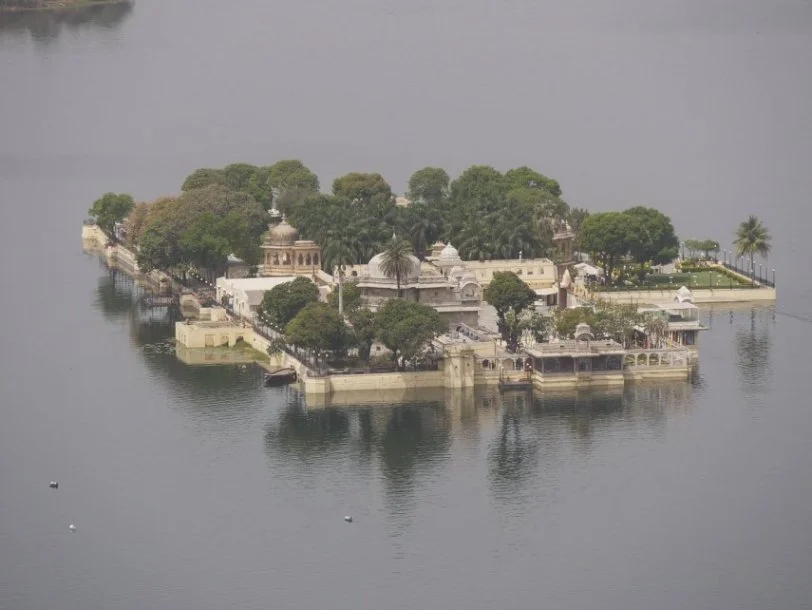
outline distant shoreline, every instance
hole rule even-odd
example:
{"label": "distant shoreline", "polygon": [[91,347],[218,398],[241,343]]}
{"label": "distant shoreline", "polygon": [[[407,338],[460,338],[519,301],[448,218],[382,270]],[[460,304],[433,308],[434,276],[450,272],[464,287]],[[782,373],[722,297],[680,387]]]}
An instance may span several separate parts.
{"label": "distant shoreline", "polygon": [[67,11],[90,7],[92,6],[109,5],[134,4],[134,0],[45,0],[44,4],[38,7],[16,6],[6,6],[0,5],[0,13],[52,12]]}

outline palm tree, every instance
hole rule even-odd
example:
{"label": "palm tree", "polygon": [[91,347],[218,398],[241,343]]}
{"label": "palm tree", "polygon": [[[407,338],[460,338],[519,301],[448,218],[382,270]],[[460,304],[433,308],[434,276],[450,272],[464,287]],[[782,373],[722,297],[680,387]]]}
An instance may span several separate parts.
{"label": "palm tree", "polygon": [[769,232],[762,222],[755,215],[750,215],[748,219],[740,224],[736,232],[736,237],[734,243],[738,257],[749,256],[751,269],[751,273],[754,277],[754,258],[755,254],[759,254],[763,259],[767,257],[771,248],[771,238]]}
{"label": "palm tree", "polygon": [[396,277],[398,297],[402,298],[401,283],[401,278],[409,273],[413,268],[414,263],[412,258],[413,252],[411,243],[405,239],[399,239],[393,234],[392,240],[387,248],[383,251],[380,268],[382,272],[389,278]]}

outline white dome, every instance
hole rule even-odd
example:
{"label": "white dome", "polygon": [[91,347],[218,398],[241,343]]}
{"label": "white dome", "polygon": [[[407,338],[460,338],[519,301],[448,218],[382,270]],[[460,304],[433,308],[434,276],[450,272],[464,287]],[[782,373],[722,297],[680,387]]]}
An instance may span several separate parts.
{"label": "white dome", "polygon": [[461,276],[460,284],[477,283],[476,275],[472,272],[468,271]]}
{"label": "white dome", "polygon": [[[368,275],[370,279],[389,279],[382,270],[383,253],[379,253],[371,258],[367,266]],[[401,282],[417,279],[420,275],[420,262],[418,258],[413,255],[408,256],[412,264],[411,269],[405,276],[401,277]]]}
{"label": "white dome", "polygon": [[461,261],[458,250],[449,243],[442,250],[438,258],[438,263],[442,266],[451,266],[458,265]]}

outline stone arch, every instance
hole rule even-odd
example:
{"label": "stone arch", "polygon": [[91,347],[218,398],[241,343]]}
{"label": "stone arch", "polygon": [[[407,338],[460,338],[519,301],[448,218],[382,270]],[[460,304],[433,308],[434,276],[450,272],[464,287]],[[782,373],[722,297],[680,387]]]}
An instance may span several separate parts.
{"label": "stone arch", "polygon": [[305,263],[307,266],[311,266],[311,255],[308,253],[305,258]]}
{"label": "stone arch", "polygon": [[648,364],[648,362],[647,355],[642,353],[638,355],[637,360],[637,365],[642,366],[644,366]]}
{"label": "stone arch", "polygon": [[302,254],[300,253],[298,256],[298,264],[299,266],[303,266],[304,264],[304,259]]}
{"label": "stone arch", "polygon": [[649,355],[649,365],[659,365],[660,363],[660,357],[658,353],[654,353]]}
{"label": "stone arch", "polygon": [[491,362],[487,359],[485,359],[481,361],[481,365],[483,369],[490,370],[491,368]]}
{"label": "stone arch", "polygon": [[636,363],[636,359],[635,355],[631,354],[629,354],[625,356],[624,363],[626,366],[634,366]]}
{"label": "stone arch", "polygon": [[313,259],[313,264],[315,265],[319,265],[319,254],[317,253],[315,253]]}
{"label": "stone arch", "polygon": [[279,265],[279,257],[277,253],[274,253],[273,256],[273,265]]}
{"label": "stone arch", "polygon": [[514,362],[514,367],[513,365],[514,370],[519,371],[525,370],[524,369],[524,360],[521,358],[516,358]]}

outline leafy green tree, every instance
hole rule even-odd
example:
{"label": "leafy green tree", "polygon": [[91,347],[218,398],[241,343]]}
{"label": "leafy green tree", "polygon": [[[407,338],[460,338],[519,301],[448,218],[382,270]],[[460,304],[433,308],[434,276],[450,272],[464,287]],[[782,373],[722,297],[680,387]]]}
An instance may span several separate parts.
{"label": "leafy green tree", "polygon": [[755,215],[750,215],[747,220],[742,222],[737,228],[734,243],[736,250],[737,256],[741,257],[745,256],[749,257],[751,269],[754,270],[754,257],[756,253],[766,260],[771,250],[771,237],[769,232],[765,225]]}
{"label": "leafy green tree", "polygon": [[644,315],[643,314],[641,322],[648,337],[649,343],[652,347],[657,348],[661,346],[661,343],[666,334],[668,325],[667,321],[662,316],[652,313],[648,313]]}
{"label": "leafy green tree", "polygon": [[333,182],[332,190],[335,196],[345,198],[352,202],[367,204],[377,201],[393,203],[394,198],[391,187],[379,173],[365,173],[353,172],[337,178]]}
{"label": "leafy green tree", "polygon": [[638,206],[626,210],[622,213],[631,219],[629,226],[629,253],[640,264],[640,279],[643,279],[645,264],[649,262],[656,264],[665,264],[677,258],[679,242],[670,219],[666,215],[653,208]]}
{"label": "leafy green tree", "polygon": [[355,344],[358,349],[359,358],[365,363],[369,363],[372,345],[375,339],[375,326],[376,314],[368,309],[362,308],[357,308],[349,312],[349,320],[352,327],[352,333]]}
{"label": "leafy green tree", "polygon": [[[343,311],[348,315],[361,307],[361,291],[356,281],[345,281],[342,285],[342,289]],[[327,297],[328,304],[337,310],[338,306],[339,291],[337,286]]]}
{"label": "leafy green tree", "polygon": [[515,350],[518,345],[518,339],[522,330],[519,322],[522,312],[531,307],[538,297],[534,291],[513,272],[507,271],[505,272],[495,272],[491,281],[484,292],[484,299],[496,309],[498,330],[507,344],[508,349]]}
{"label": "leafy green tree", "polygon": [[457,205],[474,202],[501,202],[509,189],[504,176],[497,170],[490,166],[476,165],[468,168],[450,184],[451,197]]}
{"label": "leafy green tree", "polygon": [[378,312],[375,318],[375,337],[392,352],[392,358],[399,370],[403,370],[403,363],[417,356],[433,338],[448,330],[448,325],[443,322],[438,312],[433,308],[424,304],[400,299],[391,299]]}
{"label": "leafy green tree", "polygon": [[[179,245],[183,260],[201,270],[212,271],[215,277],[224,269],[231,251],[231,247],[228,239],[225,235],[225,228],[223,222],[211,213],[207,212],[196,217],[181,235]],[[207,279],[213,280],[207,272]]]}
{"label": "leafy green tree", "polygon": [[93,217],[98,227],[106,233],[111,240],[115,240],[114,228],[116,223],[123,221],[135,206],[135,203],[131,195],[125,194],[117,194],[108,192],[94,202],[88,212],[91,217]]}
{"label": "leafy green tree", "polygon": [[562,192],[560,185],[557,181],[542,174],[528,167],[525,166],[509,170],[503,175],[509,190],[521,188],[523,189],[536,190],[542,189],[557,198],[561,196]]}
{"label": "leafy green tree", "polygon": [[568,221],[573,231],[577,231],[581,229],[583,223],[590,215],[589,211],[583,208],[577,207],[573,207],[570,211]]}
{"label": "leafy green tree", "polygon": [[204,188],[213,185],[226,186],[226,176],[224,171],[220,169],[206,168],[201,168],[196,170],[185,179],[181,188],[182,191],[186,191]]}
{"label": "leafy green tree", "polygon": [[448,173],[443,168],[430,167],[426,167],[413,173],[409,180],[407,196],[413,203],[421,203],[431,206],[440,207],[444,206],[448,197],[450,180]]}
{"label": "leafy green tree", "polygon": [[310,194],[318,192],[320,187],[318,176],[299,160],[292,159],[279,161],[268,168],[268,181],[271,186],[281,192],[292,190]]}
{"label": "leafy green tree", "polygon": [[268,192],[268,197],[266,209],[271,207],[271,193],[276,191],[276,203],[278,210],[289,214],[294,207],[308,197],[319,192],[319,177],[299,160],[292,159],[280,161],[272,165],[257,175],[257,182],[261,181]]}
{"label": "leafy green tree", "polygon": [[345,349],[347,342],[347,330],[344,321],[337,311],[325,303],[317,302],[308,302],[286,325],[284,331],[285,338],[289,343],[313,352],[316,362],[321,363],[322,354],[326,351],[336,351]]}
{"label": "leafy green tree", "polygon": [[398,298],[402,298],[401,279],[412,272],[415,264],[411,242],[404,239],[398,239],[394,237],[382,254],[380,268],[386,277],[396,279]]}
{"label": "leafy green tree", "polygon": [[246,163],[234,163],[227,166],[222,170],[225,178],[225,186],[230,189],[236,191],[241,191],[245,192],[257,172],[263,169],[254,165]]}
{"label": "leafy green tree", "polygon": [[607,284],[611,284],[615,267],[620,258],[628,254],[634,237],[634,226],[629,216],[619,212],[605,212],[588,216],[584,221],[580,236],[581,246],[591,253],[604,267]]}
{"label": "leafy green tree", "polygon": [[308,304],[317,302],[319,294],[318,289],[312,281],[305,277],[298,277],[292,281],[275,286],[264,294],[263,299],[258,309],[258,317],[262,323],[277,329],[282,330]]}
{"label": "leafy green tree", "polygon": [[[138,263],[143,270],[175,268],[187,263],[196,257],[183,249],[182,245],[188,249],[193,245],[189,239],[183,240],[183,236],[202,216],[209,214],[218,219],[217,223],[204,224],[214,238],[224,237],[228,242],[230,251],[250,264],[257,259],[260,238],[266,227],[265,216],[261,206],[248,194],[230,190],[223,186],[211,185],[205,188],[186,191],[179,198],[165,200],[157,210],[150,209],[143,236],[139,244]],[[149,207],[157,206],[158,201]],[[144,241],[148,232],[150,237]]]}
{"label": "leafy green tree", "polygon": [[557,309],[554,314],[554,324],[556,332],[560,337],[567,338],[573,338],[577,325],[583,323],[589,324],[592,329],[593,333],[597,334],[595,313],[590,307],[576,307],[574,308]]}

